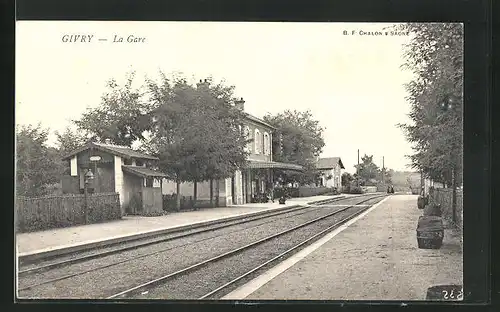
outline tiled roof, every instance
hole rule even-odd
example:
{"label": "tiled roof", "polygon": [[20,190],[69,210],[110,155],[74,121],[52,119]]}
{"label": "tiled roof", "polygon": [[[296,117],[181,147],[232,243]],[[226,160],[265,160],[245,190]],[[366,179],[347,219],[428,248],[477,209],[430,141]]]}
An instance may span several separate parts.
{"label": "tiled roof", "polygon": [[80,148],[75,150],[67,155],[63,158],[64,160],[70,158],[75,155],[81,152],[91,148],[95,148],[102,151],[129,159],[130,158],[147,159],[154,160],[158,160],[158,158],[138,151],[132,149],[128,147],[101,143],[92,142]]}
{"label": "tiled roof", "polygon": [[136,158],[149,159],[156,160],[159,158],[137,151],[132,149],[128,147],[123,146],[113,145],[98,143],[93,143],[99,146],[114,152],[117,154],[122,154],[122,155],[131,157]]}
{"label": "tiled roof", "polygon": [[248,113],[245,113],[247,118],[252,121],[259,123],[268,127],[274,130],[276,130],[276,128],[263,120]]}
{"label": "tiled roof", "polygon": [[327,158],[320,158],[317,163],[316,166],[317,169],[333,169],[337,163],[338,164],[339,164],[341,168],[341,169],[345,169],[340,158],[341,157],[331,157]]}
{"label": "tiled roof", "polygon": [[145,167],[135,166],[126,165],[122,165],[122,169],[125,171],[130,173],[136,175],[143,177],[168,177],[164,173],[150,169]]}

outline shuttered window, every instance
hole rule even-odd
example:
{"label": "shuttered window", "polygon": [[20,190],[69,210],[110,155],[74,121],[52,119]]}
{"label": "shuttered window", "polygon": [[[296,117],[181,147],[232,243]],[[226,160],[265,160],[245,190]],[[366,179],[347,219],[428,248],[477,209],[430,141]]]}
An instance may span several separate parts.
{"label": "shuttered window", "polygon": [[261,138],[260,131],[257,129],[255,129],[255,134],[254,138],[255,146],[255,154],[260,154],[261,150]]}

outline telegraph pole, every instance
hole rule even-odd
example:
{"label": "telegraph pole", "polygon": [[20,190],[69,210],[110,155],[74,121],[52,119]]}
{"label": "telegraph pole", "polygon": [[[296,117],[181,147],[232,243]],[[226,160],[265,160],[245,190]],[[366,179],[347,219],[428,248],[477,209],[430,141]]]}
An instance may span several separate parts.
{"label": "telegraph pole", "polygon": [[383,160],[382,175],[382,183],[384,186],[385,182],[385,168],[384,155],[383,157],[382,161]]}
{"label": "telegraph pole", "polygon": [[359,148],[357,151],[357,171],[356,172],[358,176],[359,174]]}

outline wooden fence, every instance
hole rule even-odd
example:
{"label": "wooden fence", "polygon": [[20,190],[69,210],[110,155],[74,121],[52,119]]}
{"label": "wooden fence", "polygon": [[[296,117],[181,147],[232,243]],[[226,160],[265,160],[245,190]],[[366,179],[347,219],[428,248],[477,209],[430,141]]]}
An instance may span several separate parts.
{"label": "wooden fence", "polygon": [[[16,227],[18,232],[26,232],[43,230],[85,224],[85,199],[84,195],[78,194],[67,194],[58,196],[49,196],[33,198],[25,197],[17,197],[15,205],[16,213]],[[97,193],[95,194],[89,194],[87,200],[88,205],[87,211],[88,215],[87,219],[88,223],[96,223],[109,220],[121,219],[120,201],[118,193]]]}
{"label": "wooden fence", "polygon": [[[180,210],[191,210],[195,208],[194,206],[199,209],[204,208],[208,208],[215,207],[217,203],[217,200],[214,195],[213,201],[211,206],[210,200],[204,199],[197,199],[195,206],[194,203],[193,196],[181,196],[180,201]],[[176,195],[175,194],[171,195],[163,195],[163,210],[172,212],[176,211]],[[225,197],[219,197],[219,206],[225,202]]]}
{"label": "wooden fence", "polygon": [[294,197],[306,197],[322,195],[328,194],[334,192],[334,188],[322,187],[299,187],[298,190],[298,196],[291,196]]}
{"label": "wooden fence", "polygon": [[441,204],[442,215],[446,225],[452,226],[456,226],[457,228],[462,229],[463,223],[462,217],[463,205],[463,193],[460,189],[456,191],[457,196],[456,211],[456,224],[453,224],[453,211],[452,206],[453,190],[445,188],[435,188],[429,191],[429,204]]}
{"label": "wooden fence", "polygon": [[361,188],[363,193],[374,193],[378,191],[377,186],[362,186]]}

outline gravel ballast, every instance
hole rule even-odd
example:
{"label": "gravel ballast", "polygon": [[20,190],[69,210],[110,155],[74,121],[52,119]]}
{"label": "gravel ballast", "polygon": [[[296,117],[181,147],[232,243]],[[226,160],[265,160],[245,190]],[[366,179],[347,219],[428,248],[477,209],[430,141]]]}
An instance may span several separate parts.
{"label": "gravel ballast", "polygon": [[[112,264],[119,261],[125,261],[133,257],[164,249],[166,251],[138,259],[129,261],[68,279],[36,287],[19,293],[19,297],[38,298],[103,298],[129,288],[231,250],[313,219],[321,215],[325,215],[341,208],[337,207],[328,208],[328,204],[320,207],[316,207],[297,212],[254,221],[210,232],[198,234],[173,241],[153,245],[88,261],[22,278],[20,282],[20,288],[37,283],[44,280],[67,274],[77,273],[98,266]],[[359,202],[364,199],[349,198],[335,204],[347,204]]]}
{"label": "gravel ballast", "polygon": [[[307,218],[311,215],[317,215],[317,209],[309,208],[282,215],[272,217],[269,219],[258,220],[225,228],[212,232],[207,232],[181,238],[176,240],[147,246],[111,255],[82,262],[27,276],[20,278],[19,288],[22,289],[28,286],[35,285],[42,281],[49,280],[63,276],[79,273],[103,266],[113,265],[120,262],[128,261],[136,257],[146,256],[151,257],[147,254],[162,252],[172,252],[175,248],[189,247],[194,244],[201,244],[207,240],[222,238],[228,235],[258,227],[263,227],[270,223],[281,222],[294,222],[295,219],[300,216],[300,220]],[[130,261],[140,261],[145,258]],[[88,274],[95,273],[90,271]],[[123,263],[119,264],[120,265],[126,265]],[[41,284],[38,288],[43,287]]]}
{"label": "gravel ballast", "polygon": [[[142,291],[131,298],[140,299],[197,299],[224,284],[260,265],[296,245],[347,217],[355,213],[367,209],[364,207],[354,207],[325,219],[258,245],[234,255],[216,262],[208,264],[192,272],[166,282],[162,285],[158,286],[146,291]],[[218,295],[222,296],[225,292],[222,292]],[[236,287],[239,283],[232,286]]]}
{"label": "gravel ballast", "polygon": [[161,240],[176,239],[180,236],[189,235],[195,235],[201,231],[206,231],[217,230],[222,227],[227,227],[236,226],[240,224],[276,217],[285,217],[288,215],[292,216],[299,211],[306,209],[306,207],[296,207],[278,212],[274,211],[264,214],[256,216],[251,216],[235,220],[232,220],[215,224],[203,225],[191,229],[181,230],[169,233],[149,237],[145,238],[111,245],[62,255],[26,264],[20,263],[20,270],[27,270],[41,266],[54,264],[59,262],[88,256],[97,255],[106,252],[111,252],[115,251],[122,252],[121,249],[131,247],[136,248],[153,243],[161,242]]}

